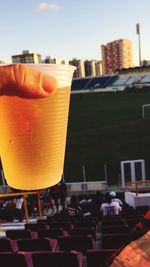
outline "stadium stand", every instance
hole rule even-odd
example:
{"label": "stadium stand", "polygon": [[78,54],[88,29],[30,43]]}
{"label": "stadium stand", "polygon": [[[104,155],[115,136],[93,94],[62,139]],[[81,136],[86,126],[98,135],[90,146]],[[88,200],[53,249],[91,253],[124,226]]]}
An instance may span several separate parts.
{"label": "stadium stand", "polygon": [[103,88],[109,87],[113,86],[113,84],[119,77],[120,76],[112,75],[114,76],[110,75],[112,76],[100,76],[87,78],[83,78],[73,79],[71,89],[72,87],[72,91],[89,90],[93,90]]}
{"label": "stadium stand", "polygon": [[116,87],[119,86],[117,87],[121,86],[125,86],[127,82],[128,80],[129,82],[130,76],[126,75],[124,76],[119,76],[119,78],[111,85],[114,87]]}
{"label": "stadium stand", "polygon": [[[101,91],[103,92],[104,90],[109,91],[115,91],[113,92],[120,91],[124,91],[125,89],[125,92],[131,91],[136,92],[136,90],[145,92],[150,90],[146,89],[150,87],[150,75],[146,74],[145,75],[141,74],[137,74],[135,75],[116,75],[100,76],[84,78],[79,78],[73,79],[71,89],[72,89],[72,93],[75,92],[81,92],[86,91],[84,92],[97,91]],[[142,89],[146,88],[145,89],[145,90]]]}
{"label": "stadium stand", "polygon": [[116,76],[102,76],[98,77],[95,77],[93,78],[86,84],[85,89],[95,89],[104,88],[108,86],[111,86],[113,83],[118,77]]}
{"label": "stadium stand", "polygon": [[[149,206],[145,205],[134,208],[126,203],[124,201],[124,194],[121,192],[117,192],[117,196],[122,196],[123,206],[122,212],[118,215],[114,215],[101,217],[92,217],[84,218],[85,217],[77,218],[78,217],[70,218],[62,217],[62,213],[53,215],[48,215],[40,219],[38,217],[30,220],[35,223],[24,223],[24,229],[19,231],[16,226],[21,227],[23,226],[16,222],[14,231],[17,236],[10,236],[12,233],[12,229],[8,229],[9,224],[5,225],[5,238],[0,238],[0,261],[2,267],[18,266],[33,267],[49,266],[53,262],[53,266],[92,267],[103,267],[110,266],[106,264],[111,257],[125,245],[129,243],[134,237],[136,225],[143,221],[143,217],[149,209]],[[27,257],[19,256],[10,256],[9,259],[4,257],[4,253],[14,255],[21,254],[26,256],[28,255],[33,264],[25,266]],[[37,232],[37,238],[35,239],[31,236],[19,236],[19,234],[30,232],[29,230]],[[83,194],[79,196],[83,200]],[[6,260],[7,264],[2,264]],[[88,199],[91,196],[90,193]],[[98,211],[100,207],[97,207]],[[4,235],[4,230],[2,232]]]}
{"label": "stadium stand", "polygon": [[126,83],[126,85],[132,85],[137,83],[138,85],[140,83],[143,77],[144,76],[138,75],[133,75],[135,76],[130,76]]}
{"label": "stadium stand", "polygon": [[108,87],[112,87],[114,83],[119,77],[120,76],[111,76],[105,85],[105,88],[107,86]]}
{"label": "stadium stand", "polygon": [[141,84],[148,84],[146,83],[150,84],[150,75],[144,75],[141,80],[141,82],[140,80]]}
{"label": "stadium stand", "polygon": [[72,87],[71,85],[73,91],[76,90],[81,90],[85,89],[85,88],[87,84],[91,79],[92,78],[79,78],[77,79],[73,79],[72,83]]}

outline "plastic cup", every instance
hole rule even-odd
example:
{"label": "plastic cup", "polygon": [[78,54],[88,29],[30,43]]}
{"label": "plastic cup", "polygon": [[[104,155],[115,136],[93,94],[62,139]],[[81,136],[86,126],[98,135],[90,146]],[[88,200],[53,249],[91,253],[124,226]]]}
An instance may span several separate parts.
{"label": "plastic cup", "polygon": [[46,64],[28,64],[28,66],[42,72],[54,77],[57,81],[57,88],[56,93],[45,98],[35,99],[25,99],[15,96],[3,96],[0,100],[0,124],[1,128],[0,141],[0,153],[5,177],[9,186],[13,188],[24,190],[34,190],[43,189],[57,184],[61,179],[63,172],[65,151],[67,130],[69,105],[70,99],[70,91],[72,78],[75,67],[68,65]]}

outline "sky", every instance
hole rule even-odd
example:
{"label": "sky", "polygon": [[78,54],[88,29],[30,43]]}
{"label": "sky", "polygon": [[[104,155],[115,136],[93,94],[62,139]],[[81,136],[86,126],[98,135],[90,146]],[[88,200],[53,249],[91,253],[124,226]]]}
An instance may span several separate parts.
{"label": "sky", "polygon": [[139,59],[139,49],[138,36],[136,33],[136,24],[140,22],[141,44],[141,60],[150,60],[150,33],[149,29],[150,23],[150,0],[64,0],[46,0],[45,2],[40,0],[0,0],[0,31],[1,35],[0,48],[0,60],[11,61],[11,55],[21,54],[23,50],[30,50],[33,52],[41,54],[43,60],[47,56],[69,60],[74,58],[88,60],[94,59],[101,60],[101,45],[120,39],[128,39],[132,41],[133,51],[133,61],[134,65],[138,65]]}

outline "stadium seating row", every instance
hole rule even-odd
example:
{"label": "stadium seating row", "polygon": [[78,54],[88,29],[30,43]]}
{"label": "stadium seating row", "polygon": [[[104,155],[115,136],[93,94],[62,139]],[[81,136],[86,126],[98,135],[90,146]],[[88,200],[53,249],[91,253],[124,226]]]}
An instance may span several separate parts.
{"label": "stadium seating row", "polygon": [[[23,252],[13,253],[9,252],[5,253],[0,253],[1,265],[3,267],[21,266],[22,267],[47,267],[51,266],[56,267],[63,267],[61,266],[70,267],[82,267],[83,265],[83,257],[82,253],[75,251],[68,251],[70,252],[62,251],[51,252],[43,251],[34,251],[36,252],[28,253]],[[107,263],[113,254],[116,253],[116,250],[102,250],[98,249],[100,250],[90,250],[87,252],[86,261],[87,267],[104,267],[108,266]]]}
{"label": "stadium seating row", "polygon": [[[130,234],[136,223],[140,221],[141,217],[149,207],[143,206],[134,210],[130,208],[128,209],[122,214],[118,216],[108,216],[104,217],[100,220],[92,218],[79,220],[70,218],[70,221],[64,218],[48,217],[45,219],[38,219],[36,223],[25,224],[25,229],[19,230],[6,230],[6,238],[0,238],[0,261],[2,267],[18,266],[27,267],[49,267],[50,263],[51,263],[53,267],[59,267],[63,266],[68,267],[81,267],[85,266],[90,267],[106,267],[111,256],[121,249],[124,245],[128,243],[130,238]],[[100,246],[96,246],[97,234],[100,234]],[[82,264],[86,261],[86,265]]]}
{"label": "stadium seating row", "polygon": [[127,87],[133,86],[136,84],[143,86],[146,85],[150,85],[150,75],[147,75],[139,74],[137,75],[112,75],[102,76],[90,77],[73,79],[72,84],[72,91],[83,90],[89,90],[100,89],[108,87],[112,87],[114,89],[118,87],[125,87],[122,89],[125,89]]}
{"label": "stadium seating row", "polygon": [[[63,235],[59,235],[55,238],[52,238],[53,234],[49,233],[49,230],[41,230],[37,231],[37,235],[33,238],[30,230],[16,230],[10,230],[6,232],[6,239],[0,239],[0,251],[2,252],[19,251],[17,250],[26,251],[31,251],[41,249],[46,251],[46,247],[49,251],[60,250],[77,250],[81,252],[85,255],[88,249],[93,249],[97,247],[96,243],[95,232],[92,232],[93,229],[87,229],[80,232],[76,231],[75,233],[66,235],[63,232]],[[116,227],[114,232],[109,230],[108,233],[104,227],[101,237],[101,248],[106,249],[114,249],[119,248],[126,243],[127,243],[130,236],[130,232],[125,228],[125,229],[121,227],[119,232]],[[51,229],[55,232],[59,229]],[[30,234],[32,236],[29,236],[29,232]]]}

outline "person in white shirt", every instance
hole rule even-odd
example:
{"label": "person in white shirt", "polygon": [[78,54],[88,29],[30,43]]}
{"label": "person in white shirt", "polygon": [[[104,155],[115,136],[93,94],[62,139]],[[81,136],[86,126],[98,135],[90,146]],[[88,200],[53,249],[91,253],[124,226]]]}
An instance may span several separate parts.
{"label": "person in white shirt", "polygon": [[23,197],[19,198],[17,198],[16,201],[16,209],[19,209],[19,211],[22,207],[23,201]]}
{"label": "person in white shirt", "polygon": [[18,197],[20,198],[16,198],[15,201],[15,206],[14,215],[15,215],[21,223],[23,220],[22,208],[23,202],[23,197]]}
{"label": "person in white shirt", "polygon": [[113,191],[109,193],[111,195],[112,199],[112,201],[114,201],[118,202],[121,207],[123,206],[123,205],[122,201],[118,198],[116,198],[116,192]]}
{"label": "person in white shirt", "polygon": [[101,212],[103,216],[115,215],[119,215],[119,214],[121,210],[121,208],[118,202],[112,201],[112,197],[111,196],[109,193],[106,193],[105,198],[105,202],[103,203],[102,204],[100,208],[100,212]]}

